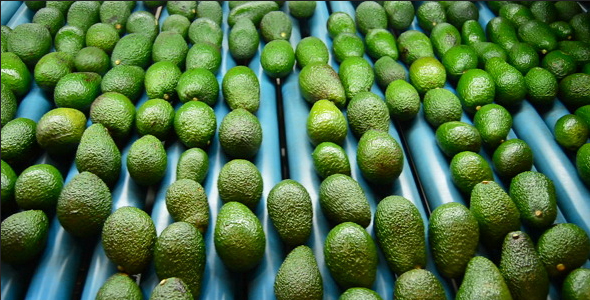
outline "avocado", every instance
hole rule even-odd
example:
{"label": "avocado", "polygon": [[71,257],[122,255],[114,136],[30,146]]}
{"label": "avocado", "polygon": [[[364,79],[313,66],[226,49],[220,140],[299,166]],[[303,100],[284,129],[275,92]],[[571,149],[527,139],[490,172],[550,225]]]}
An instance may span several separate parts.
{"label": "avocado", "polygon": [[464,44],[468,45],[472,45],[478,42],[487,42],[486,34],[485,34],[484,30],[477,20],[468,20],[463,23],[461,30],[461,39]]}
{"label": "avocado", "polygon": [[339,300],[361,300],[359,299],[368,300],[382,300],[382,299],[379,295],[379,294],[374,291],[367,288],[361,287],[354,287],[346,290],[338,299]]}
{"label": "avocado", "polygon": [[274,292],[277,300],[297,299],[308,300],[319,300],[323,298],[323,280],[317,264],[316,259],[312,251],[309,247],[302,245],[292,250],[287,256],[278,271],[274,283]]}
{"label": "avocado", "polygon": [[129,98],[131,102],[135,103],[144,92],[144,85],[145,71],[139,66],[121,65],[114,67],[105,74],[101,82],[101,89],[103,93],[110,92],[117,92]]}
{"label": "avocado", "polygon": [[156,62],[149,67],[145,73],[144,82],[145,89],[148,99],[163,99],[167,101],[173,101],[178,98],[176,90],[181,75],[183,74],[178,65],[171,61],[165,61]]}
{"label": "avocado", "polygon": [[252,113],[256,113],[260,104],[260,84],[256,75],[251,69],[245,66],[236,66],[227,71],[227,72],[224,76],[222,83],[222,88],[223,96],[232,110],[234,109],[241,108],[245,109]]}
{"label": "avocado", "polygon": [[83,238],[93,236],[99,233],[103,229],[103,225],[111,213],[112,199],[108,186],[95,174],[88,172],[82,172],[74,176],[63,188],[57,202],[56,213],[61,226],[67,231],[74,236]]}
{"label": "avocado", "polygon": [[353,56],[345,59],[341,64],[339,70],[339,76],[345,91],[347,99],[351,99],[361,92],[368,92],[371,88],[374,82],[374,72],[370,64],[364,58]]}
{"label": "avocado", "polygon": [[388,108],[391,118],[398,120],[405,121],[412,119],[416,116],[420,109],[420,96],[414,86],[401,78],[390,83],[387,88],[385,94],[385,102]]}
{"label": "avocado", "polygon": [[94,124],[86,129],[82,137],[76,153],[75,160],[76,166],[79,172],[89,171],[93,173],[101,178],[108,186],[113,186],[118,180],[121,167],[121,154],[115,143],[109,134],[107,128],[100,124]]}
{"label": "avocado", "polygon": [[469,69],[459,79],[456,90],[463,107],[468,113],[474,113],[477,111],[477,107],[481,107],[487,104],[492,103],[495,97],[495,85],[494,81],[488,72],[480,69]]}
{"label": "avocado", "polygon": [[333,142],[337,144],[342,144],[347,134],[346,119],[342,113],[335,104],[327,100],[320,100],[315,102],[309,113],[306,125],[307,130],[307,134],[312,144],[315,146],[322,142],[327,142],[325,141]]}
{"label": "avocado", "polygon": [[5,25],[1,25],[1,53],[8,52],[8,46],[7,44],[8,36],[12,30],[13,29]]}
{"label": "avocado", "polygon": [[142,300],[143,298],[141,290],[137,284],[134,279],[130,278],[130,276],[124,273],[116,273],[108,278],[98,291],[96,296],[96,300],[122,299],[133,300]]}
{"label": "avocado", "polygon": [[450,79],[456,82],[460,77],[463,73],[470,69],[475,69],[478,65],[478,57],[475,51],[472,46],[466,45],[457,45],[447,50],[442,57],[442,63],[445,68],[447,74]]}
{"label": "avocado", "polygon": [[259,35],[253,22],[247,18],[240,18],[231,29],[229,33],[228,42],[229,49],[232,56],[236,61],[242,62],[250,60],[257,52],[259,44]]}
{"label": "avocado", "polygon": [[404,154],[402,149],[398,142],[388,133],[371,129],[364,133],[359,142],[357,150],[357,162],[363,176],[369,181],[376,184],[389,184],[398,178],[402,171],[404,166]]}
{"label": "avocado", "polygon": [[2,112],[1,119],[1,125],[2,127],[8,123],[9,121],[13,120],[16,114],[18,104],[15,96],[13,92],[7,87],[2,82],[1,99],[1,114]]}
{"label": "avocado", "polygon": [[135,108],[129,99],[122,94],[115,92],[106,92],[97,98],[92,104],[90,110],[90,118],[92,122],[102,124],[115,141],[121,141],[128,137],[135,120]]}
{"label": "avocado", "polygon": [[494,43],[488,42],[477,42],[472,45],[478,56],[478,64],[479,68],[483,69],[488,60],[495,57],[501,58],[502,60],[507,61],[508,59],[508,55],[506,51],[500,46]]}
{"label": "avocado", "polygon": [[311,233],[313,215],[311,198],[305,187],[295,180],[290,179],[286,179],[275,185],[268,194],[267,203],[267,210],[274,226],[282,240],[286,244],[292,246],[302,245],[306,243]]}
{"label": "avocado", "polygon": [[508,232],[514,231],[519,229],[521,224],[520,219],[520,214],[516,206],[508,194],[494,181],[484,181],[476,184],[471,193],[470,204],[470,210],[473,215],[479,224],[480,240],[488,247],[492,249],[500,249],[504,238]]}
{"label": "avocado", "polygon": [[409,69],[410,84],[411,82],[421,96],[431,89],[440,88],[444,86],[447,77],[445,68],[440,61],[433,57],[422,57],[413,62]]}
{"label": "avocado", "polygon": [[194,299],[187,286],[180,278],[176,277],[171,277],[162,280],[152,291],[149,300],[192,300]]}
{"label": "avocado", "polygon": [[575,58],[568,54],[560,50],[552,51],[545,56],[542,61],[542,67],[553,73],[558,80],[562,79],[568,75],[574,73],[576,70],[576,62]]}
{"label": "avocado", "polygon": [[333,12],[329,17],[326,25],[328,30],[329,35],[332,39],[336,38],[339,34],[344,33],[349,33],[356,34],[356,24],[354,20],[350,15],[345,12]]}
{"label": "avocado", "polygon": [[505,18],[501,17],[495,17],[488,22],[486,26],[486,32],[488,37],[490,41],[501,46],[504,50],[508,51],[515,45],[519,43],[519,41],[516,30],[512,22]]}
{"label": "avocado", "polygon": [[29,9],[33,11],[37,11],[45,7],[46,5],[46,1],[24,1],[24,3],[27,7]]}
{"label": "avocado", "polygon": [[430,271],[422,269],[415,269],[406,272],[397,278],[394,288],[394,295],[395,299],[402,300],[424,299],[427,300],[447,300],[445,291],[440,282]]}
{"label": "avocado", "polygon": [[584,13],[580,13],[572,17],[569,23],[572,28],[573,28],[574,34],[575,39],[579,41],[586,41],[590,39],[590,29],[587,28],[590,27],[590,13],[586,12]]}
{"label": "avocado", "polygon": [[234,272],[244,272],[256,267],[264,256],[266,244],[266,238],[261,223],[248,207],[241,203],[237,202],[228,202],[222,206],[218,214],[214,235],[214,242],[217,253],[227,268]]}
{"label": "avocado", "polygon": [[27,66],[32,67],[46,54],[51,50],[51,35],[46,27],[40,24],[32,23],[26,23],[17,26],[12,30],[8,36],[8,51],[18,55]]}
{"label": "avocado", "polygon": [[446,10],[447,21],[458,29],[461,28],[466,21],[471,20],[478,21],[479,17],[479,10],[473,2],[467,1],[457,1],[455,2],[451,2],[450,6]]}
{"label": "avocado", "polygon": [[216,46],[206,42],[198,42],[191,47],[188,52],[186,56],[186,69],[188,70],[198,68],[204,68],[208,70],[213,73],[217,73],[221,65],[221,59],[222,59],[220,50]]}
{"label": "avocado", "polygon": [[290,1],[289,3],[288,1],[289,12],[294,18],[301,19],[307,19],[311,18],[314,14],[316,7],[316,1]]}
{"label": "avocado", "polygon": [[225,164],[220,171],[217,181],[217,185],[220,198],[226,203],[233,202],[239,202],[251,209],[255,208],[259,202],[262,195],[263,187],[263,179],[258,169],[254,164],[247,160],[241,159],[234,159]]}
{"label": "avocado", "polygon": [[446,122],[457,121],[461,121],[462,111],[462,107],[459,98],[452,92],[443,88],[429,90],[424,96],[423,103],[424,114],[425,118],[435,129]]}
{"label": "avocado", "polygon": [[52,210],[56,204],[63,186],[63,177],[54,166],[46,164],[37,164],[29,167],[22,172],[16,180],[14,187],[14,197],[19,207],[26,210],[33,209],[38,209],[46,211]]}
{"label": "avocado", "polygon": [[572,151],[576,151],[583,145],[587,142],[590,133],[590,129],[581,117],[571,114],[567,114],[558,119],[554,127],[554,133],[556,141],[563,147],[568,150]]}
{"label": "avocado", "polygon": [[[66,52],[74,55],[85,46],[85,32],[81,29],[77,27],[69,25],[66,25],[59,30],[56,34],[54,38],[54,46],[56,51],[62,52]],[[55,2],[60,2],[59,0]]]}
{"label": "avocado", "polygon": [[474,256],[469,262],[466,269],[465,275],[456,296],[455,300],[484,299],[513,300],[505,280],[499,270],[493,262],[482,256]]}
{"label": "avocado", "polygon": [[32,23],[37,23],[42,25],[46,27],[49,31],[52,37],[56,34],[59,29],[65,25],[65,17],[59,9],[51,7],[45,7],[47,8],[42,8],[36,12],[32,19]]}
{"label": "avocado", "polygon": [[568,54],[574,58],[578,67],[582,67],[585,63],[586,64],[590,62],[590,45],[581,41],[559,41],[558,44],[558,49]]}
{"label": "avocado", "polygon": [[248,111],[242,108],[238,108],[228,113],[223,119],[219,128],[219,141],[222,149],[230,158],[236,158],[251,159],[258,153],[263,137],[262,128],[257,117]]}
{"label": "avocado", "polygon": [[72,153],[75,151],[86,127],[86,118],[84,114],[78,110],[70,108],[56,108],[44,114],[38,122],[36,130],[36,139],[40,146],[51,154],[58,155],[64,155]]}
{"label": "avocado", "polygon": [[540,1],[534,1],[530,7],[530,10],[535,19],[545,23],[549,24],[556,21],[557,17],[557,10],[555,7],[554,2]]}
{"label": "avocado", "polygon": [[525,77],[525,82],[527,89],[527,100],[531,103],[537,106],[549,106],[554,100],[558,92],[558,82],[555,76],[549,70],[539,67],[534,67],[528,71]]}
{"label": "avocado", "polygon": [[455,46],[461,45],[461,35],[456,27],[448,23],[443,22],[436,25],[432,30],[430,34],[430,38],[435,52],[438,57],[443,57],[447,51]]}
{"label": "avocado", "polygon": [[207,153],[203,150],[199,148],[191,148],[182,153],[178,160],[176,172],[176,180],[186,179],[190,179],[202,184],[208,172],[209,166],[209,161]]}
{"label": "avocado", "polygon": [[519,174],[526,171],[530,171],[533,165],[533,154],[531,149],[525,141],[518,139],[511,139],[504,142],[497,147],[493,154],[493,164],[497,174],[503,178],[510,179]]}
{"label": "avocado", "polygon": [[184,65],[189,48],[184,38],[180,34],[170,31],[164,31],[157,36],[154,42],[152,52],[152,59],[154,62],[167,61],[171,62],[175,64],[180,67]]}
{"label": "avocado", "polygon": [[238,6],[230,10],[228,17],[228,23],[230,27],[234,26],[240,18],[248,18],[253,22],[256,27],[258,27],[262,19],[266,14],[270,12],[279,10],[279,5],[273,1],[252,1]]}
{"label": "avocado", "polygon": [[100,22],[107,24],[112,25],[118,34],[118,35],[123,36],[126,32],[126,24],[131,14],[131,10],[128,6],[124,1],[104,1],[100,7]]}
{"label": "avocado", "polygon": [[156,241],[153,254],[155,270],[158,278],[163,279],[174,277],[181,279],[188,288],[192,296],[197,299],[200,295],[202,280],[203,280],[206,261],[205,242],[203,237],[199,231],[193,226],[185,222],[177,222],[171,224],[163,230]]}
{"label": "avocado", "polygon": [[67,24],[73,26],[80,28],[84,32],[86,32],[90,26],[101,21],[100,16],[101,3],[97,1],[74,1],[69,8],[67,14]]}
{"label": "avocado", "polygon": [[450,166],[451,174],[451,178],[455,185],[464,193],[469,195],[475,185],[483,181],[493,181],[493,174],[488,162],[475,152],[465,151],[457,154],[452,158]]}
{"label": "avocado", "polygon": [[326,264],[334,280],[344,289],[352,287],[371,287],[376,277],[376,270],[378,262],[377,248],[373,240],[363,227],[355,223],[349,222],[345,222],[336,226],[328,233],[324,245],[324,253]]}
{"label": "avocado", "polygon": [[575,110],[575,112],[574,114],[579,117],[590,127],[590,105],[584,105]]}
{"label": "avocado", "polygon": [[399,55],[395,38],[388,30],[379,28],[380,29],[372,29],[368,31],[365,37],[366,47],[367,54],[377,61],[380,57],[388,56],[392,58],[392,59],[397,60]]}
{"label": "avocado", "polygon": [[170,15],[176,14],[181,15],[185,17],[191,22],[196,17],[198,5],[197,2],[191,1],[166,1],[166,7]]}
{"label": "avocado", "polygon": [[331,66],[325,63],[311,63],[304,67],[299,74],[299,85],[302,95],[309,103],[313,104],[319,100],[323,100],[324,99],[332,102],[339,108],[345,107],[347,103],[344,88],[338,75]]}
{"label": "avocado", "polygon": [[472,125],[459,121],[452,121],[441,124],[436,130],[436,141],[442,152],[450,158],[454,157],[457,154],[464,151],[468,151],[479,152],[482,141],[479,130]]}
{"label": "avocado", "polygon": [[578,14],[583,12],[579,4],[575,2],[565,1],[558,1],[556,2],[555,3],[555,7],[557,11],[557,15],[559,20],[568,21],[573,17]]}
{"label": "avocado", "polygon": [[13,202],[14,198],[14,194],[15,184],[17,178],[16,174],[10,165],[3,160],[1,160],[1,201],[2,205]]}
{"label": "avocado", "polygon": [[446,12],[444,7],[441,3],[434,1],[424,1],[418,8],[416,12],[416,16],[418,21],[419,26],[426,32],[430,32],[436,25],[440,23],[447,22]]}
{"label": "avocado", "polygon": [[387,14],[384,8],[375,1],[364,1],[356,7],[355,15],[355,19],[357,27],[360,32],[365,35],[372,29],[386,29],[388,24]]}
{"label": "avocado", "polygon": [[217,120],[214,112],[212,108],[203,102],[197,101],[190,101],[181,106],[175,114],[173,123],[175,131],[179,139],[185,146],[190,148],[193,147],[206,148],[211,142],[215,134],[217,124]]}
{"label": "avocado", "polygon": [[590,74],[580,73],[575,73],[567,76],[560,81],[559,86],[559,99],[567,106],[573,109],[576,109],[588,103],[588,97],[590,97]]}
{"label": "avocado", "polygon": [[297,45],[295,52],[296,59],[298,65],[302,68],[309,64],[314,62],[323,63],[327,64],[329,60],[329,53],[327,48],[323,41],[319,38],[310,36],[302,39]]}
{"label": "avocado", "polygon": [[207,18],[215,22],[220,27],[222,23],[223,13],[220,3],[216,1],[201,1],[197,6],[197,12],[196,14],[197,18]]}
{"label": "avocado", "polygon": [[540,59],[538,54],[532,46],[527,43],[517,43],[508,50],[508,63],[519,71],[524,75],[531,69],[535,67],[539,66]]}
{"label": "avocado", "polygon": [[332,51],[337,62],[342,63],[347,57],[362,57],[365,52],[365,47],[363,41],[360,37],[353,33],[343,32],[345,33],[341,33],[333,39]]}
{"label": "avocado", "polygon": [[397,41],[398,45],[398,49],[400,54],[400,59],[407,65],[411,65],[415,61],[420,58],[425,57],[434,57],[434,52],[432,44],[429,38],[423,33],[419,31],[415,30],[409,30],[400,34]]}
{"label": "avocado", "polygon": [[74,59],[74,64],[78,72],[93,72],[103,76],[111,67],[109,60],[109,56],[101,49],[96,47],[86,47],[78,51]]}
{"label": "avocado", "polygon": [[318,175],[323,179],[333,174],[342,174],[350,176],[351,172],[350,163],[347,155],[342,147],[332,142],[323,142],[316,146],[316,147],[312,153],[312,156],[314,167]]}
{"label": "avocado", "polygon": [[399,79],[407,81],[408,75],[406,70],[404,66],[403,66],[392,58],[388,56],[383,56],[375,62],[374,66],[375,78],[377,83],[382,90],[386,90],[390,83]]}
{"label": "avocado", "polygon": [[129,173],[136,183],[143,186],[147,186],[155,184],[161,180],[165,175],[167,164],[167,156],[164,148],[161,142],[155,137],[151,135],[144,135],[132,144],[127,155],[126,165]]}
{"label": "avocado", "polygon": [[176,32],[182,36],[186,41],[188,38],[188,28],[190,27],[191,23],[188,18],[182,15],[176,14],[171,14],[162,22],[161,32],[168,31]]}
{"label": "avocado", "polygon": [[411,1],[385,1],[383,5],[388,18],[389,24],[392,28],[399,31],[403,31],[407,29],[411,24],[414,18],[415,11]]}
{"label": "avocado", "polygon": [[571,272],[565,279],[563,283],[562,292],[562,299],[567,300],[581,300],[585,299],[590,291],[590,269],[580,268]]}
{"label": "avocado", "polygon": [[347,118],[351,131],[359,138],[367,131],[373,129],[385,132],[388,132],[390,118],[388,109],[383,99],[371,92],[359,92],[350,101],[347,108]]}
{"label": "avocado", "polygon": [[273,11],[266,14],[262,19],[260,23],[260,28],[261,34],[265,42],[269,43],[268,42],[279,39],[288,41],[290,39],[292,28],[292,23],[290,17],[285,13],[281,11]]}
{"label": "avocado", "polygon": [[134,207],[126,206],[118,209],[109,216],[105,222],[102,233],[102,243],[106,256],[122,270],[129,274],[137,274],[145,270],[152,259],[157,236],[154,224],[150,217],[142,210]]}
{"label": "avocado", "polygon": [[132,13],[129,17],[126,24],[126,28],[127,34],[136,33],[147,37],[152,44],[154,40],[159,32],[159,27],[158,22],[153,14],[147,11],[138,10]]}
{"label": "avocado", "polygon": [[504,240],[499,268],[509,289],[513,299],[546,299],[549,289],[549,279],[545,269],[535,250],[533,242],[527,234],[521,231],[515,231],[507,234]]}
{"label": "avocado", "polygon": [[564,277],[573,270],[582,266],[587,260],[590,253],[590,239],[585,231],[578,226],[572,223],[562,223],[554,226],[546,230],[540,237],[537,244],[537,252],[546,269],[550,277]]}
{"label": "avocado", "polygon": [[371,222],[371,212],[368,201],[359,183],[349,176],[342,174],[333,174],[324,179],[321,184],[319,193],[320,203],[323,212],[327,219],[334,224],[338,224],[346,222],[354,222],[366,228]]}
{"label": "avocado", "polygon": [[564,21],[557,21],[549,24],[549,26],[556,37],[558,41],[571,40],[573,37],[574,32],[572,26],[571,28],[570,24]]}
{"label": "avocado", "polygon": [[228,1],[229,6],[228,4],[230,10],[236,7],[249,2],[251,1]]}
{"label": "avocado", "polygon": [[192,22],[188,30],[188,37],[190,42],[194,44],[198,42],[206,42],[221,48],[223,37],[223,33],[219,25],[213,21],[207,18],[199,18]]}
{"label": "avocado", "polygon": [[502,6],[499,11],[499,16],[504,18],[511,22],[515,27],[520,27],[526,22],[534,20],[534,17],[531,11],[528,7],[518,3],[509,3]]}
{"label": "avocado", "polygon": [[36,136],[36,131],[37,125],[34,121],[27,118],[17,118],[10,121],[1,129],[1,150],[2,160],[5,160],[9,164],[14,166],[25,165],[37,154],[38,146]]}
{"label": "avocado", "polygon": [[52,7],[56,8],[60,10],[64,16],[66,15],[68,11],[71,6],[75,1],[45,1],[46,5],[44,6],[48,7]]}
{"label": "avocado", "polygon": [[486,4],[490,10],[496,14],[498,14],[501,7],[512,2],[508,1],[487,1]]}
{"label": "avocado", "polygon": [[31,74],[28,68],[18,56],[11,52],[5,52],[0,54],[1,66],[1,81],[4,86],[13,92],[15,96],[20,98],[25,96],[29,92],[31,84]]}
{"label": "avocado", "polygon": [[457,278],[463,275],[468,263],[474,255],[477,248],[479,237],[479,231],[478,222],[468,208],[461,204],[454,202],[450,202],[437,207],[432,213],[430,217],[429,229],[429,241],[435,263],[441,274],[448,278]]}
{"label": "avocado", "polygon": [[510,186],[510,195],[518,208],[520,212],[523,223],[533,228],[542,229],[548,227],[555,221],[557,213],[557,209],[555,188],[551,179],[541,173],[530,171],[526,171],[515,176],[512,180]]}
{"label": "avocado", "polygon": [[507,139],[507,136],[512,126],[512,117],[508,111],[503,106],[496,104],[487,104],[482,107],[475,113],[474,120],[474,125],[478,131],[484,144],[491,149],[495,149]]}
{"label": "avocado", "polygon": [[273,40],[264,46],[260,58],[260,63],[265,72],[269,77],[276,78],[284,78],[292,72],[295,61],[295,54],[289,42],[285,40]]}
{"label": "avocado", "polygon": [[119,40],[115,46],[111,55],[111,62],[113,67],[120,65],[127,65],[138,66],[144,69],[149,65],[152,55],[152,43],[150,39],[144,35],[136,33],[126,35]]}
{"label": "avocado", "polygon": [[93,101],[100,95],[101,77],[99,74],[91,72],[73,72],[65,75],[58,81],[54,91],[54,100],[57,107],[62,107],[73,108],[83,112],[88,112]]}
{"label": "avocado", "polygon": [[173,219],[178,222],[183,221],[191,224],[203,234],[206,232],[209,222],[209,207],[206,193],[203,187],[196,181],[189,179],[179,179],[168,187],[166,194],[166,207]]}
{"label": "avocado", "polygon": [[180,77],[176,87],[176,91],[181,102],[184,103],[191,101],[197,101],[202,102],[212,107],[216,102],[219,95],[219,84],[216,77],[209,70],[202,68],[186,70]]}
{"label": "avocado", "polygon": [[402,196],[388,196],[379,202],[374,219],[376,237],[391,270],[398,275],[402,274],[413,269],[425,268],[427,259],[426,250],[425,230],[423,220],[418,210],[414,204]]}
{"label": "avocado", "polygon": [[75,70],[74,57],[72,54],[65,52],[51,52],[42,57],[36,65],[34,69],[34,74],[35,82],[44,90],[51,93],[61,78]]}
{"label": "avocado", "polygon": [[531,44],[539,53],[544,54],[552,51],[557,48],[557,40],[550,27],[546,24],[540,21],[536,20],[530,20],[521,25],[518,29],[518,35],[521,41]]}
{"label": "avocado", "polygon": [[44,250],[49,229],[49,221],[45,213],[40,210],[28,210],[13,214],[2,221],[1,228],[1,241],[2,247],[1,258],[2,262],[15,265],[23,264],[32,260]]}

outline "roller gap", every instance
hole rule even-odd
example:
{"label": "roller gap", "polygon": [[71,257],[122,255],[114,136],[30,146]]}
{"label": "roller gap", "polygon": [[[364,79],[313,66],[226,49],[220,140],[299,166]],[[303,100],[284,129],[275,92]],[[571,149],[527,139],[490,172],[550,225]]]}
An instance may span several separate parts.
{"label": "roller gap", "polygon": [[423,188],[423,186],[419,176],[418,175],[416,166],[412,156],[410,153],[410,149],[409,145],[405,136],[405,132],[402,128],[402,125],[395,119],[394,124],[399,134],[401,140],[402,146],[406,154],[407,159],[410,166],[411,172],[418,189],[421,200],[424,206],[426,207],[428,216],[430,216],[432,211],[427,200],[427,197]]}
{"label": "roller gap", "polygon": [[286,141],[286,135],[284,113],[283,104],[282,89],[282,82],[278,78],[275,82],[276,105],[277,107],[277,119],[279,131],[280,156],[281,158],[281,176],[283,180],[290,178],[290,174],[288,156],[287,146]]}
{"label": "roller gap", "polygon": [[94,254],[94,249],[96,245],[99,241],[99,237],[91,237],[93,238],[83,239],[76,241],[81,247],[82,254],[81,257],[80,265],[78,269],[76,277],[76,281],[72,293],[72,300],[80,300],[84,289],[84,286],[93,254]]}

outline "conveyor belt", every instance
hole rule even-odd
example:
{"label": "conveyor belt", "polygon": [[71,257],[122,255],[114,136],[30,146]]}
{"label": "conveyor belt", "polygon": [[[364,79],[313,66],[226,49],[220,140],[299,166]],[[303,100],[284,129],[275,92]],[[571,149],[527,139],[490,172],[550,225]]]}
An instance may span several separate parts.
{"label": "conveyor belt", "polygon": [[[273,289],[275,274],[289,250],[283,246],[266,212],[266,197],[271,188],[282,179],[279,122],[277,118],[277,101],[281,101],[285,125],[285,136],[289,177],[298,181],[307,188],[313,203],[313,231],[308,244],[313,250],[323,277],[325,299],[337,299],[342,292],[330,275],[324,262],[323,245],[326,235],[331,228],[320,209],[318,196],[321,180],[314,170],[311,154],[314,149],[308,139],[304,123],[311,107],[301,96],[298,83],[299,67],[295,67],[294,71],[278,85],[264,73],[260,65],[260,54],[264,44],[262,40],[257,54],[248,65],[258,76],[261,86],[261,104],[257,115],[263,128],[263,143],[254,161],[263,176],[264,184],[263,196],[255,211],[263,226],[267,240],[265,256],[259,267],[245,274],[236,274],[227,270],[216,253],[213,241],[213,231],[217,214],[223,204],[218,195],[217,180],[220,169],[229,160],[220,147],[217,133],[209,150],[209,171],[203,185],[207,193],[211,215],[209,229],[205,235],[207,259],[201,299],[275,299]],[[19,299],[74,299],[93,300],[98,290],[109,276],[117,272],[116,266],[106,258],[99,237],[86,240],[75,239],[62,228],[55,216],[51,214],[48,244],[41,258],[29,266],[15,268],[2,262],[1,270],[1,297],[6,300]],[[356,164],[356,151],[358,139],[349,131],[344,147],[351,164],[352,177],[360,183],[366,194],[373,214],[379,201],[388,195],[401,195],[413,202],[422,216],[426,227],[431,210],[447,202],[468,203],[468,198],[460,193],[449,178],[449,159],[439,150],[434,137],[434,130],[425,119],[422,110],[415,119],[405,123],[391,122],[389,133],[404,146],[404,168],[400,177],[391,187],[379,188],[366,182]],[[542,172],[554,181],[557,190],[559,211],[557,222],[573,222],[590,233],[590,191],[581,181],[575,168],[575,157],[561,148],[555,141],[552,134],[554,123],[562,116],[570,112],[558,101],[547,111],[538,111],[526,101],[513,112],[514,124],[508,138],[521,138],[529,144],[534,154],[534,169]],[[125,161],[130,145],[139,137],[135,133],[122,149],[123,162],[120,179],[113,189],[113,211],[122,206],[133,206],[148,210],[156,226],[158,234],[172,222],[165,205],[166,188],[176,179],[176,164],[179,157],[186,149],[179,141],[165,143],[168,160],[167,174],[161,183],[148,189],[136,185],[127,173]],[[294,49],[305,33],[320,38],[331,49],[332,41],[327,32],[326,23],[330,12],[343,11],[354,17],[354,8],[351,2],[346,1],[318,2],[314,16],[303,24],[292,18],[293,30],[290,41]],[[42,115],[54,107],[53,102],[34,83],[31,92],[20,102],[17,116],[38,121]],[[13,28],[20,24],[30,22],[34,14],[21,1],[2,1],[2,24]],[[373,287],[384,299],[392,299],[395,276],[389,269],[380,250],[377,278]],[[224,2],[222,64],[217,76],[220,86],[224,74],[236,64],[229,53],[227,41],[229,30],[227,23],[228,3]],[[78,173],[72,160],[56,161],[44,153],[36,162],[53,164],[61,171],[67,182]],[[152,266],[137,279],[146,299],[159,281]],[[449,299],[454,297],[457,283],[446,280],[438,274],[429,252],[428,269],[442,281]],[[221,95],[214,107],[218,126],[229,110]],[[483,28],[494,16],[485,3],[477,2]],[[559,286],[552,285],[549,300],[559,299]],[[383,91],[375,84],[371,91],[383,98]],[[161,25],[169,13],[164,8],[159,21]],[[148,98],[145,93],[135,106],[140,107]],[[490,162],[491,154],[483,150],[479,153]],[[472,118],[465,113],[461,120],[472,124]],[[144,10],[143,2],[138,1],[135,10]],[[337,72],[338,65],[332,56],[330,63]],[[415,19],[410,29],[421,30]],[[373,224],[366,229],[375,238]],[[498,181],[505,189],[510,182]],[[453,86],[448,83],[445,87],[454,92]],[[364,58],[372,64],[372,60],[366,54]],[[484,250],[477,254],[489,256]],[[282,9],[289,12],[285,4]]]}

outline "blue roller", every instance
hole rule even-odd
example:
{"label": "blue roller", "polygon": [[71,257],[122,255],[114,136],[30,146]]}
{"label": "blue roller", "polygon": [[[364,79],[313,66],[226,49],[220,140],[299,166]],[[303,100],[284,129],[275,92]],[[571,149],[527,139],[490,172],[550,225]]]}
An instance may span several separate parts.
{"label": "blue roller", "polygon": [[[13,29],[17,26],[21,24],[28,23],[30,23],[35,13],[31,10],[26,7],[26,5],[22,4],[14,13],[6,25],[11,28]],[[4,17],[2,17],[2,24],[4,24]],[[2,10],[4,10],[4,4],[2,4]],[[9,1],[3,1],[6,2],[11,2]]]}
{"label": "blue roller", "polygon": [[26,290],[26,279],[28,274],[21,268],[12,266],[6,263],[2,262],[0,267],[2,271],[1,274],[1,299],[8,300],[13,300],[22,299],[23,296]]}
{"label": "blue roller", "polygon": [[23,4],[22,1],[1,1],[1,25],[6,25],[21,6],[21,5],[26,9],[26,5],[22,5]]}

